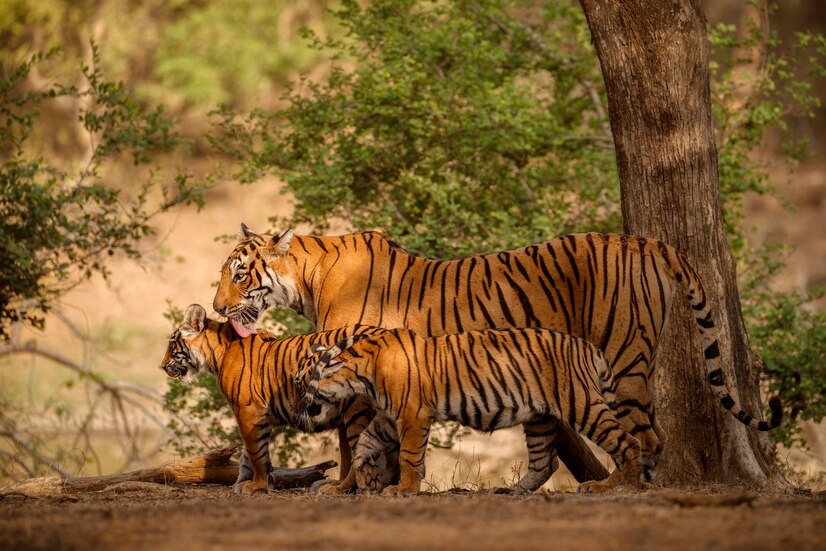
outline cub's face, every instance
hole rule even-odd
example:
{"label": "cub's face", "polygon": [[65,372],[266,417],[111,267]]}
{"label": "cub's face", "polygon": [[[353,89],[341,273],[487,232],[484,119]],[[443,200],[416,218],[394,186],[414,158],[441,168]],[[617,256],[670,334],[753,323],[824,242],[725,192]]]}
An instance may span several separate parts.
{"label": "cub's face", "polygon": [[187,309],[182,323],[170,336],[167,348],[163,359],[161,363],[161,367],[169,377],[177,378],[187,383],[191,382],[202,368],[207,367],[204,354],[199,345],[203,345],[206,339],[204,332],[206,325],[206,311],[199,305],[192,305]]}
{"label": "cub's face", "polygon": [[260,320],[268,309],[274,307],[292,307],[297,301],[297,290],[290,272],[288,251],[293,235],[293,230],[288,230],[277,236],[259,235],[242,225],[239,235],[240,241],[229,256],[222,267],[220,282],[213,303],[216,312],[228,318],[238,334],[242,337],[246,337],[255,332]]}
{"label": "cub's face", "polygon": [[170,336],[167,349],[161,364],[161,367],[169,377],[176,378],[184,382],[188,383],[193,380],[200,370],[200,362],[194,357],[192,348],[190,348],[178,329]]}

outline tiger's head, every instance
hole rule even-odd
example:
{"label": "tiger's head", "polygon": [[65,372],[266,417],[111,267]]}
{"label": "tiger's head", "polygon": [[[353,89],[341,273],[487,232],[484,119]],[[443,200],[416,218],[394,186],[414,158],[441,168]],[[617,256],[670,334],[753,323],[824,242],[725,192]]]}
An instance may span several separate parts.
{"label": "tiger's head", "polygon": [[213,352],[215,345],[210,334],[217,331],[208,331],[209,323],[218,324],[207,320],[207,314],[204,308],[196,303],[189,306],[184,315],[183,321],[170,336],[166,352],[160,366],[169,377],[177,378],[186,383],[191,382],[202,369],[214,373],[217,367],[211,362],[215,356]]}
{"label": "tiger's head", "polygon": [[242,224],[238,234],[239,242],[226,260],[222,268],[220,282],[212,305],[216,312],[228,318],[238,334],[242,337],[246,337],[255,332],[260,320],[268,309],[274,307],[294,307],[299,301],[299,294],[295,281],[295,259],[289,252],[294,233],[294,229],[288,229],[278,235],[258,234]]}
{"label": "tiger's head", "polygon": [[352,366],[342,369],[354,357],[350,349],[352,345],[370,336],[369,334],[356,334],[346,338],[328,349],[318,344],[313,346],[308,357],[299,366],[294,382],[303,386],[302,397],[299,402],[297,410],[302,426],[309,428],[329,425],[342,405],[356,398],[358,394],[367,394],[374,386]]}

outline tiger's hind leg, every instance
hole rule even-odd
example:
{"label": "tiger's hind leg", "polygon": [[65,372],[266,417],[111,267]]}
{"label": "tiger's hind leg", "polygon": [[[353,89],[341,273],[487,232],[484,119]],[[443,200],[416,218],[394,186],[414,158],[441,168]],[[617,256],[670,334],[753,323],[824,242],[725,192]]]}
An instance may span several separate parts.
{"label": "tiger's hind leg", "polygon": [[579,430],[603,449],[611,456],[616,466],[615,470],[607,479],[600,481],[588,481],[581,484],[578,491],[582,493],[600,493],[624,484],[636,488],[644,488],[648,486],[642,482],[643,465],[640,441],[622,429],[612,411],[601,400],[591,405],[588,421],[583,422],[580,418],[576,420],[576,425]]}
{"label": "tiger's hind leg", "polygon": [[657,439],[652,456],[647,457],[643,451],[643,480],[649,482],[653,480],[656,475],[656,468],[660,454],[662,453],[666,437],[661,425],[656,417],[653,404],[652,403],[649,419]]}
{"label": "tiger's hind leg", "polygon": [[555,417],[539,417],[523,424],[529,459],[528,470],[518,483],[511,487],[511,492],[526,493],[534,492],[549,480],[558,467],[559,462],[556,453],[556,437],[559,426],[559,420]]}
{"label": "tiger's hind leg", "polygon": [[655,418],[653,405],[647,379],[639,374],[632,376],[626,376],[617,381],[616,416],[623,430],[639,441],[644,480],[652,480],[656,469],[657,458],[662,449],[660,436],[663,432]]}

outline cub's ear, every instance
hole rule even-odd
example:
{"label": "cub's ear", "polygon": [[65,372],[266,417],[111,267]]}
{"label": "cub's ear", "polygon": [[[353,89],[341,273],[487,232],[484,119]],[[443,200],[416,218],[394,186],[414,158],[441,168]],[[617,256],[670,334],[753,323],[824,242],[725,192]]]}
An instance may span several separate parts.
{"label": "cub's ear", "polygon": [[266,245],[263,250],[265,258],[271,258],[283,255],[289,250],[291,242],[294,236],[295,229],[291,228],[284,231],[280,234],[272,237],[270,241]]}
{"label": "cub's ear", "polygon": [[196,336],[202,332],[206,326],[206,317],[207,315],[205,310],[200,304],[193,304],[188,307],[184,315],[183,323],[180,328],[181,334],[185,339],[190,339]]}
{"label": "cub's ear", "polygon": [[247,238],[253,237],[258,235],[257,233],[247,227],[245,223],[242,222],[240,227],[236,234],[236,238],[241,241]]}
{"label": "cub's ear", "polygon": [[[332,358],[329,362],[323,365],[323,367],[319,370],[317,364],[316,369],[316,375],[321,379],[325,379],[330,377],[339,371],[344,365],[341,361],[336,358]],[[319,362],[320,365],[323,362]]]}

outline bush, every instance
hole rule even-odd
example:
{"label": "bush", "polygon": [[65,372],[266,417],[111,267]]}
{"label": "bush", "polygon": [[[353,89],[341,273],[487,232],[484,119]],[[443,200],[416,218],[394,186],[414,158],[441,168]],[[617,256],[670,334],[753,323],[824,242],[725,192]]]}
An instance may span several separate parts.
{"label": "bush", "polygon": [[[764,363],[763,377],[769,393],[780,395],[790,412],[781,427],[771,435],[786,446],[806,445],[796,419],[819,421],[824,418],[824,382],[826,378],[822,358],[826,356],[826,312],[812,312],[811,303],[825,291],[818,288],[808,293],[785,293],[773,289],[770,283],[783,267],[786,248],[772,243],[758,247],[750,246],[743,223],[742,202],[746,193],[777,193],[768,172],[778,161],[790,168],[811,154],[807,142],[792,135],[786,122],[792,117],[814,118],[821,101],[812,93],[815,82],[826,75],[826,36],[806,32],[797,34],[787,45],[766,28],[766,24],[747,17],[740,27],[721,24],[710,30],[713,112],[717,127],[720,183],[724,206],[727,235],[738,264],[738,283],[743,311],[752,347]],[[779,135],[783,154],[780,160],[757,154],[770,134]],[[754,3],[766,18],[777,6]]]}
{"label": "bush", "polygon": [[618,229],[619,221],[617,176],[601,78],[581,9],[568,3],[552,2],[522,11],[501,0],[436,2],[392,0],[367,5],[345,0],[335,15],[346,33],[345,38],[314,42],[340,61],[323,85],[305,79],[290,89],[284,99],[289,107],[273,113],[254,112],[240,122],[231,110],[220,110],[213,142],[219,150],[242,163],[236,178],[252,182],[268,171],[276,171],[297,201],[294,218],[277,223],[310,223],[320,232],[332,218],[347,220],[354,228],[385,228],[409,249],[421,254],[448,257],[494,251],[544,239],[551,235],[584,229]]}
{"label": "bush", "polygon": [[[149,223],[153,216],[177,205],[201,202],[200,187],[192,184],[189,174],[181,172],[174,175],[172,186],[159,183],[156,176],[145,181],[118,186],[104,177],[107,162],[127,158],[137,167],[149,167],[151,155],[181,148],[184,143],[161,108],[146,112],[132,99],[123,83],[106,81],[97,65],[99,51],[93,46],[93,65],[81,67],[86,88],[56,84],[33,90],[28,79],[34,68],[57,56],[58,50],[36,55],[15,68],[0,80],[0,199],[0,341],[8,339],[11,325],[19,321],[43,328],[44,314],[61,294],[95,273],[107,276],[106,259],[118,251],[136,259],[141,254],[135,245],[151,231]],[[69,105],[69,118],[78,121],[79,145],[92,144],[76,158],[61,163],[40,151],[30,140],[42,111],[56,105]],[[156,204],[153,193],[160,193],[160,201]],[[53,127],[44,132],[58,133],[58,129]]]}

